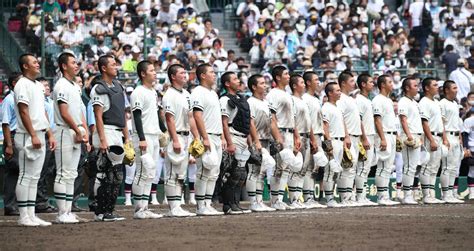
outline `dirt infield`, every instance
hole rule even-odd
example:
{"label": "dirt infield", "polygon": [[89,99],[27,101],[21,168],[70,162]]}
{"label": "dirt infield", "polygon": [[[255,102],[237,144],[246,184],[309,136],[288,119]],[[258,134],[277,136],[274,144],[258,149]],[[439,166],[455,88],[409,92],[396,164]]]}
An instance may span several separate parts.
{"label": "dirt infield", "polygon": [[[121,222],[99,223],[95,222],[70,225],[55,225],[45,228],[28,228],[16,226],[16,217],[0,217],[0,234],[3,238],[0,244],[0,250],[47,249],[101,249],[138,250],[143,248],[188,250],[221,249],[225,250],[232,249],[312,250],[319,249],[359,250],[392,249],[443,249],[466,250],[474,247],[474,203],[455,205],[383,207],[362,208],[320,209],[266,213],[253,213],[248,215],[181,218],[165,218],[153,220],[132,220],[132,209],[119,206],[117,211],[128,219]],[[42,219],[54,220],[55,214],[41,214]],[[92,213],[80,213],[80,217],[92,220]],[[157,212],[166,212],[166,206],[154,207]]]}

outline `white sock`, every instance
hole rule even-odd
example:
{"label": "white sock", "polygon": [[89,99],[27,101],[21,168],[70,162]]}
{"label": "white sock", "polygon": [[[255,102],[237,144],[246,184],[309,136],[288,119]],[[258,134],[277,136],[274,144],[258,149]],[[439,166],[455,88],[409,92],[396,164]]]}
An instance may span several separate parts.
{"label": "white sock", "polygon": [[17,199],[18,209],[19,207],[20,218],[28,216],[27,207],[28,209],[28,186],[17,183],[15,192]]}
{"label": "white sock", "polygon": [[65,207],[66,213],[70,213],[71,212],[73,199],[74,193],[74,180],[72,180],[72,184],[66,184],[66,200]]}
{"label": "white sock", "polygon": [[363,198],[364,196],[365,181],[365,177],[364,177],[357,175],[355,178],[355,184],[356,188],[357,198]]}
{"label": "white sock", "polygon": [[[143,199],[143,184],[141,184],[139,185],[134,182],[132,186],[133,200],[134,200],[135,210],[137,211],[143,207],[142,203]],[[143,182],[144,181],[140,182],[143,183]],[[147,204],[147,203],[148,202],[144,203]]]}
{"label": "white sock", "polygon": [[207,201],[207,205],[211,205],[212,195],[213,197],[216,181],[217,180],[208,180],[206,186],[205,200]]}
{"label": "white sock", "polygon": [[430,192],[431,178],[429,175],[425,175],[421,174],[420,175],[419,179],[422,187],[423,197],[428,197],[430,196]]}
{"label": "white sock", "polygon": [[195,183],[195,198],[199,209],[200,201],[204,202],[206,192],[206,188],[207,182],[198,178]]}
{"label": "white sock", "polygon": [[57,181],[54,185],[54,192],[59,215],[60,215],[66,212],[66,186],[65,184],[57,183]]}
{"label": "white sock", "polygon": [[303,181],[303,185],[302,190],[303,188],[303,193],[304,201],[308,201],[309,199],[313,199],[311,193],[314,189],[314,180],[309,173],[304,177]]}

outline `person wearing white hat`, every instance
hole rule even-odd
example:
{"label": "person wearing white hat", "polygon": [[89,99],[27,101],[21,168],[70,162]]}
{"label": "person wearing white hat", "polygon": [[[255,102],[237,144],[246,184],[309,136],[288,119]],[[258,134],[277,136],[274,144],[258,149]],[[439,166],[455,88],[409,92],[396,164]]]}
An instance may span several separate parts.
{"label": "person wearing white hat", "polygon": [[57,81],[54,87],[52,96],[53,96],[54,111],[56,126],[55,136],[59,141],[55,151],[56,169],[57,169],[54,187],[54,192],[58,209],[58,215],[56,219],[57,223],[75,223],[79,222],[75,214],[71,212],[72,202],[74,191],[74,181],[78,174],[77,169],[81,154],[81,142],[87,143],[89,138],[85,118],[82,112],[77,112],[82,109],[81,88],[73,81],[79,69],[74,55],[66,52],[61,54],[58,58],[58,66],[63,76]]}
{"label": "person wearing white hat", "polygon": [[422,80],[422,86],[425,96],[419,101],[420,112],[420,116],[422,120],[422,125],[425,136],[424,139],[424,147],[429,151],[430,159],[426,165],[422,165],[419,176],[422,188],[423,196],[423,202],[427,204],[435,204],[444,203],[444,201],[436,199],[435,192],[436,175],[440,166],[442,151],[442,145],[449,145],[445,132],[442,117],[441,108],[439,102],[434,98],[438,93],[438,82],[434,79],[429,77]]}
{"label": "person wearing white hat", "polygon": [[223,203],[223,211],[227,214],[237,214],[251,212],[242,208],[240,204],[241,190],[247,176],[246,169],[246,164],[250,156],[249,147],[247,141],[247,139],[250,134],[253,141],[255,150],[260,152],[262,147],[259,141],[253,119],[252,119],[249,105],[246,99],[243,95],[237,94],[240,86],[240,81],[236,73],[228,71],[221,76],[221,87],[227,92],[220,99],[222,118],[222,124],[226,147],[225,151],[231,156],[237,160],[233,166],[226,170],[224,175],[228,177],[223,183],[221,196]]}
{"label": "person wearing white hat", "polygon": [[324,173],[324,190],[327,203],[327,207],[342,207],[347,205],[338,204],[334,198],[334,178],[338,176],[342,170],[340,166],[343,157],[344,141],[346,133],[346,128],[342,111],[336,106],[336,102],[341,98],[341,90],[339,85],[335,82],[330,82],[325,87],[325,92],[329,102],[324,103],[321,110],[323,123],[324,145],[332,144],[332,150],[326,152],[328,159],[331,159],[331,164],[326,167]]}
{"label": "person wearing white hat", "polygon": [[311,143],[311,147],[314,154],[312,159],[310,157],[310,167],[304,177],[303,190],[304,205],[308,208],[325,208],[326,206],[321,204],[316,201],[314,196],[315,184],[315,180],[313,176],[319,172],[323,173],[323,169],[326,165],[324,159],[327,161],[327,157],[325,156],[321,146],[321,142],[323,131],[323,124],[321,110],[322,103],[317,97],[317,90],[319,87],[320,83],[318,75],[314,71],[309,71],[304,73],[303,77],[305,85],[306,93],[302,94],[302,98],[308,107],[309,111],[311,132],[315,140]]}
{"label": "person wearing white hat", "polygon": [[[285,90],[289,83],[290,77],[288,69],[285,66],[279,65],[272,68],[272,77],[278,86],[270,90],[270,91],[267,95],[267,99],[271,106],[283,141],[283,149],[295,149],[299,150],[300,146],[300,137],[295,122],[295,108],[290,94]],[[287,204],[283,202],[283,198],[288,179],[289,172],[283,164],[277,161],[276,167],[270,183],[271,187],[271,199],[272,207],[278,210],[285,210],[290,208]]]}
{"label": "person wearing white hat", "polygon": [[341,201],[341,203],[350,206],[356,206],[357,202],[352,197],[352,193],[356,172],[356,167],[358,160],[359,150],[358,145],[360,141],[360,137],[362,134],[360,113],[355,99],[348,95],[356,88],[356,82],[352,74],[347,71],[345,71],[339,74],[338,80],[341,90],[341,97],[337,102],[337,106],[342,112],[344,117],[345,131],[344,147],[350,150],[353,156],[352,165],[350,168],[345,168],[340,175],[337,181],[338,191]]}
{"label": "person wearing white hat", "polygon": [[161,132],[159,125],[158,113],[157,94],[153,87],[155,81],[156,75],[153,65],[148,61],[141,61],[137,66],[137,74],[142,84],[136,87],[133,91],[130,97],[131,103],[133,133],[132,138],[135,147],[136,157],[136,168],[134,180],[132,186],[132,192],[135,206],[134,219],[153,219],[162,217],[162,215],[157,214],[148,209],[148,202],[152,184],[156,171],[156,162],[158,161],[160,148],[158,139]]}
{"label": "person wearing white hat", "polygon": [[411,77],[407,77],[402,83],[402,91],[404,95],[398,103],[399,117],[402,130],[400,140],[403,142],[404,146],[402,150],[402,155],[404,164],[403,169],[403,177],[402,179],[404,196],[403,203],[406,204],[414,204],[416,203],[413,197],[413,184],[417,167],[419,165],[420,155],[420,147],[422,140],[421,134],[423,133],[423,129],[420,114],[419,106],[417,102],[414,98],[418,93],[418,84],[417,80]]}
{"label": "person wearing white hat", "polygon": [[[18,81],[14,88],[15,112],[18,119],[18,125],[16,134],[14,139],[16,148],[19,155],[19,176],[16,188],[16,197],[20,215],[17,223],[22,226],[48,226],[52,223],[43,220],[35,215],[35,206],[38,182],[45,157],[46,147],[49,147],[53,151],[56,146],[56,142],[45,113],[44,88],[43,84],[34,80],[40,73],[40,68],[38,60],[31,54],[22,54],[19,59],[19,67],[23,75]],[[46,134],[49,140],[49,145],[45,146]]]}
{"label": "person wearing white hat", "polygon": [[303,99],[302,97],[305,92],[305,83],[303,77],[297,74],[290,76],[289,86],[293,94],[292,98],[296,111],[295,122],[302,142],[300,152],[302,155],[304,163],[301,171],[297,172],[290,172],[288,184],[290,205],[298,209],[303,209],[307,207],[302,203],[305,201],[300,201],[303,191],[304,179],[307,175],[311,175],[313,169],[312,162],[312,152],[314,153],[311,146],[315,145],[315,139],[311,125],[311,119],[308,105]]}
{"label": "person wearing white hat", "polygon": [[[217,93],[212,89],[216,82],[216,75],[211,65],[207,64],[201,64],[196,69],[196,76],[200,85],[193,89],[191,96],[191,104],[196,125],[203,144],[207,153],[197,160],[197,178],[195,183],[197,208],[197,215],[222,215],[223,213],[215,209],[211,204],[212,197],[214,193],[216,183],[219,173],[219,169],[222,158],[222,123],[220,102]],[[206,158],[207,155],[212,158]]]}
{"label": "person wearing white hat", "polygon": [[376,205],[375,203],[366,198],[366,190],[368,175],[372,165],[373,167],[375,156],[374,146],[375,134],[375,129],[373,108],[372,103],[369,98],[369,95],[372,91],[374,87],[374,80],[370,75],[362,73],[357,77],[357,84],[361,92],[356,97],[356,102],[358,106],[361,119],[361,143],[366,153],[366,159],[361,160],[358,156],[353,156],[358,159],[358,162],[356,168],[355,187],[356,185],[357,202],[362,205]]}
{"label": "person wearing white hat", "polygon": [[461,160],[459,157],[463,151],[463,146],[461,134],[461,125],[459,115],[459,106],[456,100],[457,90],[458,92],[457,84],[451,80],[444,81],[443,88],[444,98],[440,101],[441,111],[446,137],[448,141],[449,151],[447,157],[443,157],[441,160],[442,166],[441,164],[442,172],[441,170],[440,180],[443,197],[441,198],[448,203],[461,203],[464,201],[457,199],[457,194],[453,194],[454,185],[457,174],[459,164]]}
{"label": "person wearing white hat", "polygon": [[377,86],[379,90],[379,94],[372,100],[375,127],[377,135],[375,138],[375,143],[376,157],[378,158],[375,179],[377,189],[378,205],[387,205],[387,206],[399,204],[400,203],[390,200],[388,188],[396,153],[397,121],[394,110],[393,103],[389,96],[393,89],[393,81],[389,75],[380,75],[377,80]]}
{"label": "person wearing white hat", "polygon": [[[248,86],[253,95],[247,100],[249,104],[251,116],[254,122],[259,140],[262,146],[262,165],[253,164],[249,165],[249,171],[246,183],[246,188],[250,202],[250,209],[255,212],[266,211],[275,211],[275,209],[264,204],[263,200],[264,180],[268,170],[271,174],[275,167],[275,163],[272,165],[266,165],[264,164],[269,163],[264,160],[269,157],[274,163],[275,161],[268,153],[268,157],[265,153],[263,149],[270,151],[270,141],[272,137],[277,143],[282,144],[282,139],[277,127],[276,120],[272,117],[276,116],[270,111],[270,104],[265,98],[265,94],[267,87],[264,77],[258,73],[250,77],[248,81]],[[271,176],[267,176],[267,180],[270,180]]]}
{"label": "person wearing white hat", "polygon": [[[94,147],[100,154],[111,153],[111,146],[115,146],[121,148],[123,154],[123,145],[128,144],[129,140],[128,132],[125,115],[125,98],[124,89],[121,83],[114,78],[117,76],[116,62],[115,58],[109,55],[102,55],[98,61],[98,66],[101,76],[96,78],[90,94],[96,122],[96,129],[93,134],[92,141]],[[105,170],[98,171],[96,179],[97,193],[96,199],[97,201],[97,206],[95,210],[95,221],[117,221],[126,219],[113,212],[118,194],[118,187],[121,183],[122,175],[122,167],[120,159],[125,154],[117,155],[117,159],[104,165]],[[109,177],[111,172],[113,174],[114,180]]]}
{"label": "person wearing white hat", "polygon": [[186,72],[183,66],[178,64],[173,64],[168,67],[168,77],[172,86],[168,89],[163,98],[163,102],[165,113],[166,122],[171,141],[166,148],[166,155],[165,159],[166,171],[165,193],[167,198],[170,209],[169,215],[176,217],[196,216],[196,214],[188,212],[187,210],[181,208],[181,197],[189,161],[189,154],[187,150],[189,145],[189,135],[191,131],[193,138],[197,138],[198,134],[195,124],[191,109],[190,93],[183,88],[186,83]]}

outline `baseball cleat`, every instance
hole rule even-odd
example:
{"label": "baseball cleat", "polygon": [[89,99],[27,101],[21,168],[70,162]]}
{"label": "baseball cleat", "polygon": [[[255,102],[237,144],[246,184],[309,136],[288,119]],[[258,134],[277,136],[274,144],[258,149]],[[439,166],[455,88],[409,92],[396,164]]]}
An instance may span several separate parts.
{"label": "baseball cleat", "polygon": [[211,214],[209,215],[215,216],[220,215],[224,215],[224,213],[217,210],[213,207],[211,207],[213,206],[209,204],[206,206],[208,210]]}
{"label": "baseball cleat", "polygon": [[225,205],[223,206],[223,210],[226,215],[234,215],[243,214],[243,211],[234,204],[230,204],[232,205]]}
{"label": "baseball cleat", "polygon": [[146,209],[143,211],[147,219],[155,219],[162,218],[163,216],[163,215],[152,212],[150,209]]}
{"label": "baseball cleat", "polygon": [[252,204],[251,202],[250,209],[251,211],[256,212],[265,212],[266,210],[267,209],[263,208],[261,204],[257,202],[253,202]]}
{"label": "baseball cleat", "polygon": [[35,215],[31,216],[30,217],[31,221],[35,222],[36,223],[40,225],[38,226],[49,226],[53,224],[50,222],[45,221],[41,219]]}
{"label": "baseball cleat", "polygon": [[160,204],[157,199],[156,196],[153,196],[151,201],[150,202],[151,205],[160,205]]}
{"label": "baseball cleat", "polygon": [[364,198],[364,202],[366,206],[375,206],[379,205],[377,203],[372,201],[367,198]]}
{"label": "baseball cleat", "polygon": [[286,206],[285,206],[286,204],[280,201],[275,201],[277,202],[272,203],[271,207],[275,209],[275,210],[282,211],[286,210]]}
{"label": "baseball cleat", "polygon": [[200,207],[202,208],[197,209],[196,214],[199,216],[210,216],[214,215],[208,208],[204,206],[205,207]]}
{"label": "baseball cleat", "polygon": [[426,204],[437,204],[436,200],[434,198],[427,196],[429,197],[424,197],[423,199],[423,203]]}
{"label": "baseball cleat", "polygon": [[327,202],[327,207],[330,208],[339,208],[344,207],[343,205],[339,204],[336,200],[332,199]]}
{"label": "baseball cleat", "polygon": [[147,217],[146,212],[145,214],[144,209],[139,209],[139,210],[135,212],[133,218],[136,219],[146,219]]}
{"label": "baseball cleat", "polygon": [[21,226],[33,227],[34,226],[40,226],[39,223],[37,223],[31,220],[32,219],[28,216],[23,216],[25,217],[21,217],[18,221],[18,225]]}
{"label": "baseball cleat", "polygon": [[405,196],[402,201],[402,204],[405,205],[418,205],[418,202],[414,200],[415,199],[411,196]]}
{"label": "baseball cleat", "polygon": [[260,207],[261,207],[267,212],[271,212],[276,211],[276,209],[268,206],[262,201],[260,203],[259,201]]}
{"label": "baseball cleat", "polygon": [[56,219],[56,223],[63,224],[68,224],[79,223],[79,219],[78,221],[75,216],[69,213],[64,213],[62,214],[57,216]]}

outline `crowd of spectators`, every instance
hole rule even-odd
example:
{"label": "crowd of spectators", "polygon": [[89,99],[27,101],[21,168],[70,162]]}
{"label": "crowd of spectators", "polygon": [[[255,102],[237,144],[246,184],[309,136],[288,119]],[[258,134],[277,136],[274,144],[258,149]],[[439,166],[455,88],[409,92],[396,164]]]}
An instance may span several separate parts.
{"label": "crowd of spectators", "polygon": [[[144,59],[145,47],[148,59],[155,63],[157,72],[163,71],[171,63],[181,62],[190,72],[189,77],[191,83],[195,78],[191,71],[201,62],[208,62],[214,65],[217,71],[230,70],[244,72],[238,76],[244,81],[248,76],[247,72],[268,71],[273,65],[286,64],[293,71],[303,71],[309,69],[338,72],[345,70],[359,71],[373,68],[376,75],[387,73],[394,75],[395,87],[399,87],[404,76],[418,74],[422,77],[438,73],[433,69],[441,63],[447,75],[437,76],[442,79],[451,78],[473,84],[474,60],[473,34],[474,28],[474,9],[471,0],[451,1],[424,0],[404,1],[362,0],[358,1],[312,0],[255,0],[234,1],[234,20],[238,27],[236,34],[241,50],[248,53],[248,58],[237,58],[234,51],[225,49],[226,41],[219,36],[219,30],[214,27],[205,0],[115,0],[49,0],[42,2],[27,0],[26,4],[20,4],[18,8],[24,15],[26,33],[32,47],[39,54],[40,49],[38,40],[41,36],[41,12],[46,15],[45,36],[46,50],[52,59],[63,50],[71,50],[81,59],[82,75],[86,79],[98,73],[95,64],[99,55],[110,53],[119,59],[121,70],[124,74],[133,73],[139,60]],[[431,25],[424,25],[423,7],[429,13]],[[159,73],[160,82],[165,82],[166,74]],[[50,72],[57,69],[51,59]],[[369,46],[373,56],[369,59]],[[384,2],[401,4],[388,5]]]}

